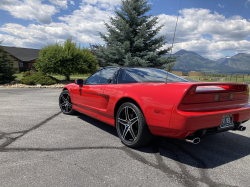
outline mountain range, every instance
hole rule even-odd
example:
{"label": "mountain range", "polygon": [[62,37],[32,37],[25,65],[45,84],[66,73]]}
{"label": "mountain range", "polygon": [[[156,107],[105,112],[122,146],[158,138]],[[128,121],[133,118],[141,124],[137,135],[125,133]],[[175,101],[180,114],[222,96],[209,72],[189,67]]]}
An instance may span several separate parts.
{"label": "mountain range", "polygon": [[196,53],[191,51],[181,50],[173,54],[173,56],[179,56],[173,68],[174,71],[181,71],[185,72],[194,71],[210,72],[217,73],[250,73],[250,54],[244,53],[240,53],[232,57],[226,57],[215,61],[207,59]]}

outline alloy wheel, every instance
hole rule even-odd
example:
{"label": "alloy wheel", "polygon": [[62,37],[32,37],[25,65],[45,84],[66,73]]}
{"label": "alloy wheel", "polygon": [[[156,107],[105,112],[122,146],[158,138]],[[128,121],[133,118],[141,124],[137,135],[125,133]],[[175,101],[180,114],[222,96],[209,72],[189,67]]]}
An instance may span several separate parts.
{"label": "alloy wheel", "polygon": [[62,93],[59,100],[59,104],[61,109],[64,113],[70,113],[72,110],[72,105],[70,97],[71,96],[67,93]]}
{"label": "alloy wheel", "polygon": [[139,133],[139,127],[138,122],[139,124],[139,119],[135,111],[135,110],[128,106],[127,106],[123,108],[118,115],[118,119],[119,131],[121,136],[123,140],[129,143],[130,143],[134,142],[137,138]]}

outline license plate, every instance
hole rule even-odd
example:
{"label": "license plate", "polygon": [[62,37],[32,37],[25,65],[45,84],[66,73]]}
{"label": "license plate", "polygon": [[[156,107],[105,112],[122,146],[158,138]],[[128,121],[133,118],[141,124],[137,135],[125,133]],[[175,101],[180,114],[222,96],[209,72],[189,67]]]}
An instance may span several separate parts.
{"label": "license plate", "polygon": [[233,119],[232,120],[232,115],[225,115],[227,116],[223,116],[222,121],[220,128],[225,128],[229,127],[234,126]]}

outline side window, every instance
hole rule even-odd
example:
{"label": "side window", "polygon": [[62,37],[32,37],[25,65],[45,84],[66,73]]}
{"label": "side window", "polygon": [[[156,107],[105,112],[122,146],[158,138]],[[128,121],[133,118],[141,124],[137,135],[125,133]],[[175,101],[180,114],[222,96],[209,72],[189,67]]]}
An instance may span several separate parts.
{"label": "side window", "polygon": [[135,79],[137,78],[133,77],[132,78],[133,74],[126,69],[121,69],[119,73],[118,79],[118,83],[120,84],[125,83],[138,83],[139,81]]}
{"label": "side window", "polygon": [[86,84],[107,84],[111,83],[112,78],[117,68],[107,68],[102,70],[101,70],[96,73],[87,79]]}

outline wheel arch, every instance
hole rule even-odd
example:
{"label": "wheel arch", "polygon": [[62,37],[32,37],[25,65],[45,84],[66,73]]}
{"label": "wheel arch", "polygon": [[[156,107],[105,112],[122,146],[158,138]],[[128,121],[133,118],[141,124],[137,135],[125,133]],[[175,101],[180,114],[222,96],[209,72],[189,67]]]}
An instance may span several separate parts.
{"label": "wheel arch", "polygon": [[[114,109],[114,119],[116,122],[116,115],[119,108],[123,103],[130,102],[134,104],[140,109],[144,116],[145,116],[143,111],[141,107],[138,102],[134,99],[129,97],[122,97],[124,98],[120,98],[117,102]],[[116,123],[115,124],[116,126]]]}
{"label": "wheel arch", "polygon": [[69,92],[69,89],[65,87],[61,90],[63,91],[68,90]]}

